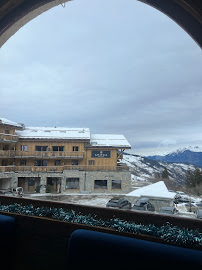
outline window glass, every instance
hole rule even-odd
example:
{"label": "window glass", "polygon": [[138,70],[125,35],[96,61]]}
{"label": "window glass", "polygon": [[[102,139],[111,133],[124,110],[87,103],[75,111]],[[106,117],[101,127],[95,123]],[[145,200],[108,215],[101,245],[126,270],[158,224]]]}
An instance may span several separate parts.
{"label": "window glass", "polygon": [[21,151],[27,151],[27,145],[21,145]]}
{"label": "window glass", "polygon": [[47,166],[47,160],[35,160],[35,166]]}
{"label": "window glass", "polygon": [[48,150],[48,146],[35,146],[35,151],[47,151]]}
{"label": "window glass", "polygon": [[79,189],[79,178],[66,178],[66,189]]}
{"label": "window glass", "polygon": [[77,146],[73,146],[73,151],[79,151],[79,147]]}
{"label": "window glass", "polygon": [[52,146],[52,150],[55,151],[64,151],[64,146]]}
{"label": "window glass", "polygon": [[95,161],[93,160],[89,160],[89,165],[95,165]]}
{"label": "window glass", "polygon": [[112,180],[112,189],[121,189],[121,180]]}
{"label": "window glass", "polygon": [[78,165],[78,160],[72,160],[72,165]]}
{"label": "window glass", "polygon": [[20,165],[26,165],[26,160],[20,160]]}
{"label": "window glass", "polygon": [[107,180],[95,180],[94,183],[94,189],[107,189]]}
{"label": "window glass", "polygon": [[55,164],[56,166],[60,166],[61,164],[61,160],[55,160]]}

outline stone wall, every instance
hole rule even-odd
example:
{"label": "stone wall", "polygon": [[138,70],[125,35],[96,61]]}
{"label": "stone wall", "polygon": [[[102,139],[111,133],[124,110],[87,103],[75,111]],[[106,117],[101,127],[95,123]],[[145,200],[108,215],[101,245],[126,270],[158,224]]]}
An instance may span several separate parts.
{"label": "stone wall", "polygon": [[[6,178],[11,178],[11,188],[16,188],[18,185],[18,177],[36,177],[40,178],[40,193],[45,193],[47,185],[47,177],[61,177],[61,192],[70,193],[84,193],[82,194],[89,193],[107,193],[105,194],[114,193],[127,193],[131,191],[131,173],[128,171],[86,171],[72,170],[68,170],[61,173],[54,173],[52,172],[48,173],[44,172],[40,173],[36,172],[18,172],[4,173],[0,173],[0,180]],[[79,178],[79,189],[66,189],[66,178]],[[94,189],[94,180],[107,180],[107,189]],[[112,180],[121,180],[121,189],[112,189]]]}

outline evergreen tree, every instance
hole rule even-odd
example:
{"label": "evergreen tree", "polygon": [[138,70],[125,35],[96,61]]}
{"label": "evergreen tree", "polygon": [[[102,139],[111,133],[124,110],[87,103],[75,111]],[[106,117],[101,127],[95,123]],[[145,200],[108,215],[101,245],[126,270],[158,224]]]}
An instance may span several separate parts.
{"label": "evergreen tree", "polygon": [[189,168],[186,174],[186,186],[191,188],[194,187],[199,187],[202,183],[202,171],[198,168],[197,168],[193,171],[192,172]]}
{"label": "evergreen tree", "polygon": [[165,179],[169,178],[169,172],[168,174],[167,168],[165,168],[162,174],[162,178]]}

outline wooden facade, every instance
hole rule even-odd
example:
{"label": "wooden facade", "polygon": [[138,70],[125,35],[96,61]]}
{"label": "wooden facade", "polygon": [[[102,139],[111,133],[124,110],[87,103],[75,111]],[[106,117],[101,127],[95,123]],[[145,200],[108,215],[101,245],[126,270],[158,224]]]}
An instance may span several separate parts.
{"label": "wooden facade", "polygon": [[[20,136],[15,132],[18,130],[23,130],[23,126],[16,124],[2,123],[2,120],[0,123],[0,172],[12,171],[18,168],[18,170],[27,171],[28,167],[34,170],[35,167],[57,167],[59,171],[66,168],[74,166],[82,167],[91,170],[99,170],[99,167],[111,170],[117,170],[117,160],[121,160],[122,156],[121,154],[125,148],[131,148],[129,147],[121,148],[121,152],[119,152],[120,148],[118,145],[114,146],[97,146],[91,145],[90,139],[74,138],[69,139],[59,138],[29,138]],[[106,153],[101,157],[99,153]]]}

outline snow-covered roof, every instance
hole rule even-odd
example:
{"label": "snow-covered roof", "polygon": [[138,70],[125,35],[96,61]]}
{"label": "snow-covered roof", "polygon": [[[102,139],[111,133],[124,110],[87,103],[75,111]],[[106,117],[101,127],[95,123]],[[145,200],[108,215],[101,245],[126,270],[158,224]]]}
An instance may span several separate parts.
{"label": "snow-covered roof", "polygon": [[154,197],[163,198],[174,199],[175,195],[175,193],[171,192],[169,192],[164,182],[163,181],[159,181],[159,182],[143,187],[133,191],[127,194],[126,196],[139,197]]}
{"label": "snow-covered roof", "polygon": [[9,120],[5,118],[0,117],[0,124],[10,125],[12,126],[19,127],[23,127],[21,125],[15,122]]}
{"label": "snow-covered roof", "polygon": [[90,141],[92,146],[103,147],[101,146],[108,147],[131,148],[131,146],[127,140],[124,136],[125,135],[109,134],[91,134],[91,138]]}
{"label": "snow-covered roof", "polygon": [[27,127],[25,130],[21,131],[16,131],[16,133],[20,138],[24,138],[29,139],[27,138],[34,139],[73,139],[86,140],[90,140],[90,130],[87,128],[77,128],[57,127]]}

